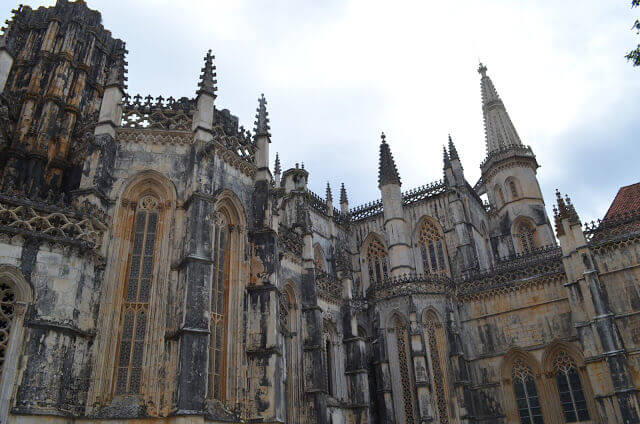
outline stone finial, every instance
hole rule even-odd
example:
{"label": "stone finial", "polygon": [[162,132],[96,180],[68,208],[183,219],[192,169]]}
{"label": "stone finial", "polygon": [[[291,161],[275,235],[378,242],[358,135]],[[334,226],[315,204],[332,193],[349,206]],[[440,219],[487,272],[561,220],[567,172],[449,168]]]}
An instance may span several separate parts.
{"label": "stone finial", "polygon": [[326,200],[327,202],[331,202],[333,201],[332,197],[332,193],[329,182],[327,182],[326,189]]}
{"label": "stone finial", "polygon": [[254,123],[255,127],[254,131],[256,137],[261,136],[271,137],[269,122],[268,113],[266,108],[267,102],[263,94],[260,95],[262,96],[258,99],[259,103],[256,115],[256,120]]}
{"label": "stone finial", "polygon": [[345,204],[348,203],[347,191],[346,190],[344,183],[341,183],[340,196],[340,202],[341,204]]}
{"label": "stone finial", "polygon": [[449,155],[451,160],[458,159],[459,159],[459,156],[456,148],[452,140],[452,138],[450,134],[448,135],[448,139]]}
{"label": "stone finial", "polygon": [[278,152],[276,153],[274,169],[274,173],[278,175],[281,174],[281,165]]}
{"label": "stone finial", "polygon": [[560,236],[564,235],[564,229],[562,225],[562,220],[567,219],[571,225],[580,225],[580,219],[568,195],[563,198],[560,192],[556,189],[556,204],[553,208],[557,235]]}
{"label": "stone finial", "polygon": [[482,77],[486,77],[487,67],[481,62],[479,62],[478,73],[481,74]]}
{"label": "stone finial", "polygon": [[199,87],[198,94],[204,93],[215,97],[217,89],[216,86],[217,81],[216,79],[216,68],[213,62],[215,56],[211,54],[213,52],[209,49],[204,59],[204,66],[201,70],[200,80],[198,86]]}
{"label": "stone finial", "polygon": [[387,145],[385,133],[381,132],[380,156],[379,161],[379,174],[378,181],[380,186],[388,184],[394,184],[401,185],[399,174],[394,160],[388,144]]}
{"label": "stone finial", "polygon": [[118,86],[124,91],[126,90],[127,86],[126,82],[128,81],[127,75],[127,68],[128,62],[124,59],[127,52],[125,48],[125,44],[121,42],[121,45],[116,54],[117,59],[115,59],[108,71],[107,81],[106,86]]}

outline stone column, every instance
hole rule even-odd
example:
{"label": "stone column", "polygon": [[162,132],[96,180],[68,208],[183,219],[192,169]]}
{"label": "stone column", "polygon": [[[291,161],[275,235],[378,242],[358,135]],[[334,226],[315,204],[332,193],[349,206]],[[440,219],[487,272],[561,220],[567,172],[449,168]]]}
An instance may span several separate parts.
{"label": "stone column", "polygon": [[311,401],[312,411],[308,416],[315,417],[318,424],[326,424],[330,421],[327,413],[326,368],[324,364],[322,340],[322,320],[321,311],[317,301],[315,266],[313,258],[313,248],[312,244],[313,238],[307,215],[307,223],[303,240],[304,244],[302,253],[303,265],[301,291],[302,314],[303,336],[303,354],[304,384],[306,397]]}
{"label": "stone column", "polygon": [[[395,413],[394,411],[390,369],[386,339],[386,328],[374,327],[374,345],[372,346],[374,359],[374,364],[376,368],[376,382],[378,387],[376,388],[377,398],[377,405],[380,409],[378,412],[378,417],[381,424],[390,424],[395,423]],[[379,315],[376,322],[379,322]]]}
{"label": "stone column", "polygon": [[191,413],[202,410],[207,393],[208,340],[210,332],[208,314],[210,306],[210,283],[214,265],[212,246],[213,222],[213,198],[194,193],[185,203],[186,236],[185,255],[181,262],[181,278],[183,278],[185,291],[183,307],[181,312],[181,323],[176,336],[179,347],[177,393],[177,405],[178,413]]}
{"label": "stone column", "polygon": [[411,250],[409,240],[407,225],[404,217],[404,213],[402,203],[402,194],[399,184],[386,184],[380,187],[382,195],[384,214],[384,227],[389,240],[388,251],[391,277],[397,277],[405,274],[410,273],[414,270],[411,264]]}
{"label": "stone column", "polygon": [[346,354],[346,364],[345,371],[347,379],[349,398],[353,407],[354,422],[360,422],[360,420],[370,422],[371,416],[369,409],[371,404],[369,396],[369,389],[366,350],[364,337],[358,334],[358,328],[356,312],[351,302],[352,298],[352,280],[341,272],[340,275],[343,287],[344,306],[342,306],[343,328],[344,342]]}
{"label": "stone column", "polygon": [[429,370],[426,355],[426,347],[424,339],[424,329],[417,319],[416,312],[410,312],[410,319],[409,334],[411,349],[411,355],[413,366],[415,385],[415,391],[420,422],[427,422],[432,420],[435,414],[434,413],[431,400],[432,399],[431,392]]}

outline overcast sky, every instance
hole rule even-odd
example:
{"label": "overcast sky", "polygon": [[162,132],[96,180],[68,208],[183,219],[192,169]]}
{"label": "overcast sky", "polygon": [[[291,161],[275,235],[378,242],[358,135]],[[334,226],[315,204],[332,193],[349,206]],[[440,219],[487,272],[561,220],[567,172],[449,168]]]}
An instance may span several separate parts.
{"label": "overcast sky", "polygon": [[[331,1],[88,0],[89,6],[102,12],[104,26],[128,44],[129,94],[194,97],[205,51],[211,48],[216,56],[218,79],[217,107],[230,109],[246,127],[252,127],[259,93],[266,93],[272,128],[272,161],[278,151],[285,169],[301,161],[310,172],[310,188],[323,196],[327,180],[333,185],[335,198],[341,181],[347,186],[351,207],[380,197],[377,185],[377,162],[380,132],[384,130],[396,160],[405,190],[442,178],[442,145],[451,132],[461,157],[467,179],[473,185],[479,177],[479,164],[486,155],[477,64],[482,59],[524,143],[531,145],[541,165],[538,176],[548,208],[552,206],[555,187],[570,194],[583,221],[603,216],[619,187],[640,181],[639,144],[640,69],[634,69],[623,57],[639,41],[631,27],[639,12],[630,9],[630,0],[539,0],[377,1],[371,0]],[[1,21],[9,17],[10,1],[2,1]],[[23,1],[30,6],[51,5],[56,1]]]}

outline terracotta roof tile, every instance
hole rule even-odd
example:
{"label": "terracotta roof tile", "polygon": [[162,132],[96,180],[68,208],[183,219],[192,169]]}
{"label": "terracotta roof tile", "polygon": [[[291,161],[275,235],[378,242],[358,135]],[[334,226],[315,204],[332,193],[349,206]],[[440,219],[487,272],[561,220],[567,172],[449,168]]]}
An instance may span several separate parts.
{"label": "terracotta roof tile", "polygon": [[610,207],[605,215],[605,219],[622,213],[636,211],[640,209],[640,182],[627,186],[621,187]]}

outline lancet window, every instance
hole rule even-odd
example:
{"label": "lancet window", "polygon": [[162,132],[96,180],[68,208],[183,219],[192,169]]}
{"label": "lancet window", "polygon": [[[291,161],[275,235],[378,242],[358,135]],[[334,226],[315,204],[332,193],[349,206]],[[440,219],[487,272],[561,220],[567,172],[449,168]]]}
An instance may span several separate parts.
{"label": "lancet window", "polygon": [[535,247],[534,230],[531,225],[527,222],[521,222],[518,226],[517,232],[522,253],[530,253],[534,251]]}
{"label": "lancet window", "polygon": [[497,186],[494,189],[495,199],[496,197],[496,203],[498,203],[498,206],[502,206],[505,202],[504,194],[501,187]]}
{"label": "lancet window", "polygon": [[430,313],[427,317],[425,325],[426,329],[426,336],[429,349],[429,356],[431,367],[431,374],[433,381],[433,385],[435,389],[436,407],[440,424],[449,424],[447,401],[446,377],[442,366],[446,364],[446,356],[444,336],[444,330],[439,320],[434,314]]}
{"label": "lancet window", "polygon": [[517,199],[519,196],[516,184],[514,180],[510,180],[508,183],[509,190],[511,195],[512,199]]}
{"label": "lancet window", "polygon": [[543,419],[541,406],[536,384],[531,368],[518,358],[513,364],[512,375],[513,386],[517,408],[521,424],[544,424]]}
{"label": "lancet window", "polygon": [[405,415],[405,424],[415,423],[412,390],[412,383],[408,361],[409,357],[409,350],[408,334],[406,326],[402,320],[396,317],[393,324],[397,342],[397,351],[402,391],[402,402]]}
{"label": "lancet window", "polygon": [[446,265],[444,239],[441,233],[434,223],[428,219],[423,219],[418,235],[424,272],[427,273],[441,273],[446,272]]}
{"label": "lancet window", "polygon": [[285,381],[287,405],[286,411],[287,415],[287,423],[296,424],[301,422],[301,416],[300,411],[302,406],[301,402],[302,384],[300,377],[302,373],[299,370],[300,363],[299,356],[299,341],[297,329],[298,321],[295,297],[291,288],[286,288],[280,297],[280,310],[279,319],[281,331],[285,340],[284,361],[285,359]]}
{"label": "lancet window", "polygon": [[565,351],[561,351],[554,361],[554,371],[562,410],[565,418],[565,422],[572,423],[586,421],[590,419],[586,400],[577,367],[573,360]]}
{"label": "lancet window", "polygon": [[155,197],[149,195],[141,198],[137,204],[134,218],[133,243],[130,256],[122,310],[117,359],[115,391],[115,395],[139,394],[141,382],[143,357],[149,312],[149,300],[153,279],[153,272],[160,204]]}
{"label": "lancet window", "polygon": [[230,233],[231,227],[226,216],[218,212],[215,217],[213,237],[213,270],[210,285],[210,323],[208,379],[209,397],[224,401],[225,383],[226,341],[227,321],[227,301],[229,281],[230,262]]}
{"label": "lancet window", "polygon": [[5,360],[7,353],[9,340],[14,316],[16,297],[14,287],[3,281],[0,284],[0,375],[2,375]]}
{"label": "lancet window", "polygon": [[368,245],[367,254],[369,281],[371,285],[382,282],[388,278],[388,257],[387,252],[380,240],[376,238],[373,238]]}

